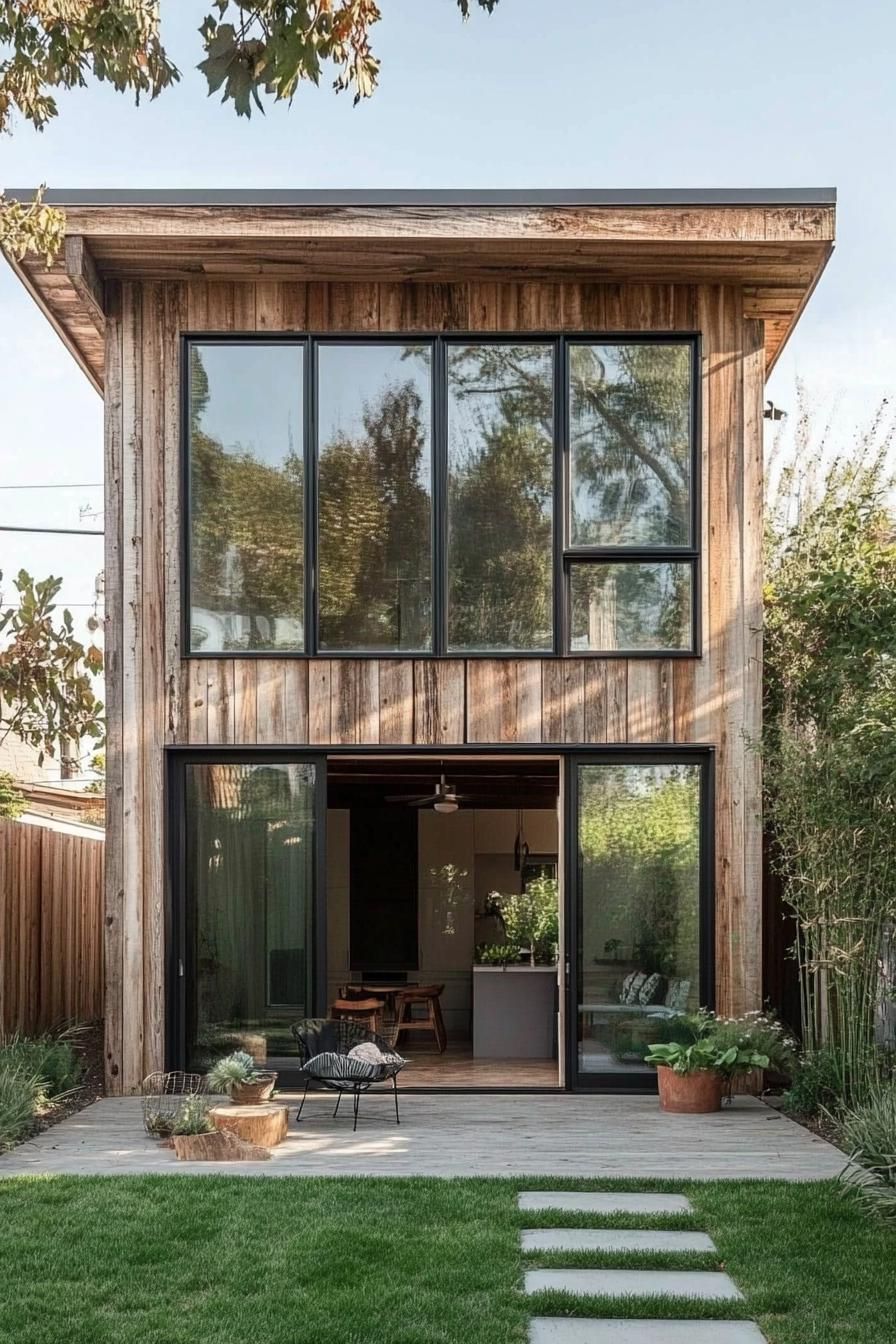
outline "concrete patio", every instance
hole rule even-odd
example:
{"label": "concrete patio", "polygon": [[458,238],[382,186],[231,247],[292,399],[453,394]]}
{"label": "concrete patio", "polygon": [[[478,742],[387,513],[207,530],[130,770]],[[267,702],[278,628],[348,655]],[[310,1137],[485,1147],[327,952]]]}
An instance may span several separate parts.
{"label": "concrete patio", "polygon": [[349,1106],[334,1120],[331,1096],[309,1096],[301,1124],[294,1123],[297,1100],[285,1095],[277,1099],[289,1104],[289,1134],[267,1162],[183,1163],[144,1133],[140,1098],[103,1099],[0,1158],[0,1176],[67,1174],[87,1175],[217,1173],[269,1176],[501,1176],[544,1175],[572,1177],[825,1179],[837,1177],[847,1161],[841,1152],[753,1097],[741,1097],[719,1114],[698,1116],[664,1115],[655,1096],[630,1096],[406,1094],[402,1098],[402,1125],[396,1128],[390,1093],[364,1096],[357,1134],[352,1133]]}

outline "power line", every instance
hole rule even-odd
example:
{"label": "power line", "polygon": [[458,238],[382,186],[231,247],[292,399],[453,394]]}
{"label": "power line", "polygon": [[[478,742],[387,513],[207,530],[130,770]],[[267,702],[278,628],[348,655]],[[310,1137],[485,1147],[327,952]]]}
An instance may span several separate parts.
{"label": "power line", "polygon": [[85,536],[104,536],[104,530],[100,529],[30,527],[20,526],[0,525],[0,532],[47,534],[59,534]]}
{"label": "power line", "polygon": [[59,483],[37,484],[11,485],[0,485],[0,490],[28,490],[51,489],[74,489],[101,488],[104,482],[88,482],[86,483]]}

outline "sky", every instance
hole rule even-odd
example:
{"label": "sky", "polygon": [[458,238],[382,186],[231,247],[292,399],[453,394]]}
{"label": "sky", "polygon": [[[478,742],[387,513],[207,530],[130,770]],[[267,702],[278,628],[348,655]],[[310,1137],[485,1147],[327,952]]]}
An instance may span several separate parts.
{"label": "sky", "polygon": [[[20,124],[0,144],[0,184],[19,188],[45,182],[52,187],[519,188],[837,187],[839,193],[837,250],[769,385],[769,396],[795,420],[797,379],[803,381],[819,424],[834,416],[834,437],[846,445],[896,383],[896,248],[893,244],[896,14],[892,1],[754,0],[749,6],[678,0],[501,0],[492,17],[478,11],[464,25],[452,0],[380,0],[384,18],[374,31],[374,48],[382,61],[381,84],[373,99],[356,107],[328,87],[302,89],[294,102],[245,121],[205,93],[196,30],[211,0],[161,0],[163,40],[184,74],[180,85],[136,109],[129,99],[101,85],[59,96],[60,116],[42,135]],[[0,262],[0,525],[102,528],[102,410],[100,400],[8,268]],[[101,536],[40,536],[0,531],[0,594],[10,598],[8,576],[21,568],[64,577],[63,596],[80,620],[89,616],[102,563]]]}

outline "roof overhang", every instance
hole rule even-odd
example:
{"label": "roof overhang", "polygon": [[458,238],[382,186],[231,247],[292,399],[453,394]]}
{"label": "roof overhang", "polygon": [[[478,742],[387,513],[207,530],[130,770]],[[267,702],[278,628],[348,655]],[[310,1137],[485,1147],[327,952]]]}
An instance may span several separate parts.
{"label": "roof overhang", "polygon": [[[765,321],[767,369],[775,363],[833,250],[836,196],[831,189],[800,190],[625,192],[595,191],[115,191],[49,192],[44,199],[66,211],[66,244],[51,268],[35,257],[11,264],[99,392],[103,383],[105,281],[122,279],[330,280],[447,282],[529,280],[659,284],[724,283],[743,288],[745,315]],[[29,200],[34,192],[11,189],[8,197]]]}

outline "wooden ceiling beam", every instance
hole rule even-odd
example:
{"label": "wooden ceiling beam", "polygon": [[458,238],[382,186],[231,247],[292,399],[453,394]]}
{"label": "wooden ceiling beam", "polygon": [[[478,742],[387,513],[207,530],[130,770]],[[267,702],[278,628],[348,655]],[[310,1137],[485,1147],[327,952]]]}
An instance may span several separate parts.
{"label": "wooden ceiling beam", "polygon": [[101,336],[105,336],[105,318],[103,292],[103,284],[86,241],[81,235],[70,235],[65,238],[64,249],[64,257],[66,274],[83,305],[85,310]]}

